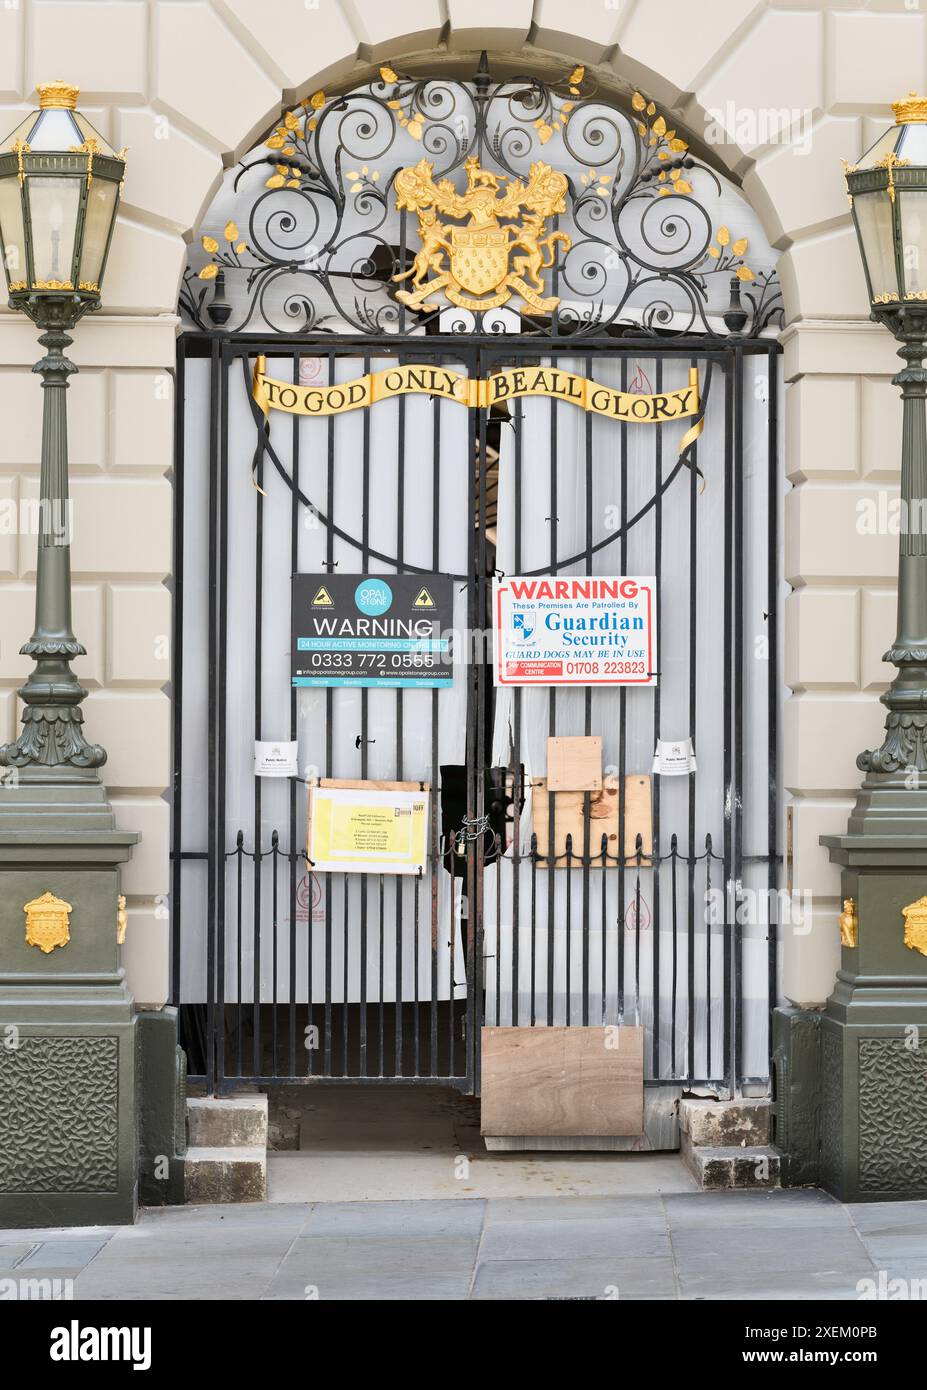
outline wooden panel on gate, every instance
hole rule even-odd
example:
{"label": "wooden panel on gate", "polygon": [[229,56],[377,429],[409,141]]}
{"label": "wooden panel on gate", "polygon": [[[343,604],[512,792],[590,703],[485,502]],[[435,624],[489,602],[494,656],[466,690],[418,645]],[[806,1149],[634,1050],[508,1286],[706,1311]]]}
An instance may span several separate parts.
{"label": "wooden panel on gate", "polygon": [[482,1028],[481,1133],[493,1136],[606,1136],[637,1135],[643,1133],[643,1028],[629,1027],[486,1027]]}
{"label": "wooden panel on gate", "polygon": [[[602,790],[596,792],[562,791],[553,793],[555,826],[554,853],[558,869],[570,867],[566,857],[566,841],[569,834],[572,838],[572,867],[578,867],[584,852],[584,799],[589,796],[589,855],[593,867],[602,866],[601,853],[603,833],[607,836],[607,868],[616,868],[621,851],[619,786],[617,776],[604,777]],[[626,867],[634,868],[636,864],[636,836],[641,835],[641,867],[649,867],[652,841],[651,779],[650,775],[634,774],[624,778],[624,858]],[[534,779],[532,786],[533,829],[537,839],[537,854],[546,859],[549,853],[549,791],[546,779]]]}

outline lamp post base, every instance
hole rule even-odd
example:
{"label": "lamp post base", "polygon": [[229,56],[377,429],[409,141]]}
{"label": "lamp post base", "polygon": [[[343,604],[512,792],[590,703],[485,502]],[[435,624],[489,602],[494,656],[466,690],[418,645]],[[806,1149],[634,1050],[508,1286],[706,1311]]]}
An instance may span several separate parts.
{"label": "lamp post base", "polygon": [[[927,894],[927,834],[909,814],[906,835],[863,832],[821,837],[833,862],[841,864],[846,930],[836,985],[821,1019],[820,1183],[843,1201],[927,1200],[927,935],[912,931],[910,910]],[[871,825],[859,806],[850,822]]]}
{"label": "lamp post base", "polygon": [[118,872],[139,836],[114,829],[112,811],[98,782],[73,790],[30,784],[0,789],[0,1227],[130,1223],[136,1214],[138,1176],[136,1018],[117,950]]}

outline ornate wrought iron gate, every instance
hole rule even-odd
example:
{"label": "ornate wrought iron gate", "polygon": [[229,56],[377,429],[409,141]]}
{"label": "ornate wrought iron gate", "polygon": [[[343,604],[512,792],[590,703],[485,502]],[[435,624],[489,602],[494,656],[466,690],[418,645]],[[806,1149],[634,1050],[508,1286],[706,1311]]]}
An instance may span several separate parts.
{"label": "ornate wrought iron gate", "polygon": [[[214,1088],[244,1080],[447,1084],[479,1091],[479,1032],[484,1021],[518,1025],[644,1023],[647,1084],[712,1084],[726,1090],[768,1076],[768,1012],[775,1002],[777,851],[778,346],[771,339],[584,337],[576,342],[488,334],[375,339],[186,333],[179,344],[177,401],[173,837],[173,986],[192,1066]],[[294,691],[289,684],[289,576],[294,572],[453,574],[462,630],[454,691]],[[648,689],[494,691],[486,633],[492,575],[502,566],[512,574],[655,574],[660,618],[656,686]],[[431,397],[394,401],[328,420],[277,419],[269,435],[249,393],[257,355],[278,378],[336,383],[396,362],[432,362],[480,379],[514,364],[552,362],[625,391],[673,390],[698,366],[706,415],[703,436],[679,455],[679,431],[595,420],[560,400],[513,400],[506,411],[469,410]],[[423,778],[432,784],[428,872],[420,878],[312,874],[305,858],[306,776]],[[586,796],[581,840],[550,856],[529,819],[539,737],[602,733],[619,800],[617,844],[602,839]],[[626,813],[626,777],[647,777],[657,739],[693,737],[699,771],[652,783],[652,845]],[[300,777],[271,783],[250,775],[254,739],[299,740]]]}

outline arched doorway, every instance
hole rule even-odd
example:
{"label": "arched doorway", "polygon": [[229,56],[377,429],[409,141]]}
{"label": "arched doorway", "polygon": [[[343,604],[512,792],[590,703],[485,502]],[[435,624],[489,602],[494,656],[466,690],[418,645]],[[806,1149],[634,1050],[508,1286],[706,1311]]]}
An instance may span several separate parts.
{"label": "arched doorway", "polygon": [[[776,954],[778,430],[775,258],[746,202],[640,92],[624,107],[598,93],[579,67],[552,81],[492,69],[484,58],[471,78],[407,76],[388,67],[349,93],[312,95],[225,177],[183,278],[179,389],[173,888],[175,997],[206,1081],[436,1081],[478,1091],[482,1026],[640,1028],[645,1084],[672,1095],[685,1085],[729,1092],[766,1083]],[[424,849],[416,873],[389,873],[381,861],[320,870],[307,837],[311,798],[328,792],[392,795],[397,813],[424,795]],[[361,578],[414,619],[423,592],[442,619],[426,636],[359,634]],[[604,595],[630,626],[613,638]],[[529,656],[498,655],[510,638]]]}

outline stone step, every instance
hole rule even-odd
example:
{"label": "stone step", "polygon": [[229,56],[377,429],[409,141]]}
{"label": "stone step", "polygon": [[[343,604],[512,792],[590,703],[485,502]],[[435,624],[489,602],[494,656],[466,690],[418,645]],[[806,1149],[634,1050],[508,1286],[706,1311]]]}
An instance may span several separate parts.
{"label": "stone step", "polygon": [[188,1148],[184,1158],[184,1199],[187,1204],[256,1202],[266,1200],[266,1149],[262,1146],[202,1146]]}
{"label": "stone step", "polygon": [[780,1156],[778,1151],[768,1146],[693,1146],[687,1135],[683,1133],[680,1154],[702,1190],[761,1189],[779,1188],[780,1184]]}
{"label": "stone step", "polygon": [[187,1120],[188,1142],[191,1147],[209,1148],[240,1147],[266,1148],[268,1123],[268,1099],[266,1095],[241,1095],[228,1098],[191,1098],[187,1100]]}
{"label": "stone step", "polygon": [[724,1147],[765,1146],[769,1140],[769,1125],[770,1103],[769,1098],[747,1098],[725,1101],[697,1098],[685,1098],[680,1101],[679,1115],[680,1129],[687,1136],[692,1147]]}

